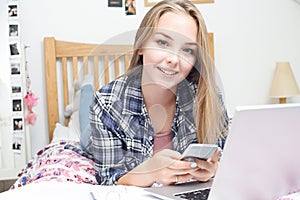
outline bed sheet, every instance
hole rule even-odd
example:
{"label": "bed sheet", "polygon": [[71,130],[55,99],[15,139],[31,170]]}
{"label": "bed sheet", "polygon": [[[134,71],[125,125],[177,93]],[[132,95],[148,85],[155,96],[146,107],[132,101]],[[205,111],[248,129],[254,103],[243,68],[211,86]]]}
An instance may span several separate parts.
{"label": "bed sheet", "polygon": [[97,184],[95,177],[94,164],[93,160],[81,154],[76,152],[76,148],[80,150],[79,146],[80,146],[79,142],[75,141],[66,141],[62,140],[51,143],[42,149],[34,156],[32,160],[28,162],[26,166],[22,169],[18,175],[17,181],[12,185],[10,189],[15,189],[27,185],[31,183],[35,183],[45,181],[55,180],[59,182],[72,182],[80,184],[80,183]]}

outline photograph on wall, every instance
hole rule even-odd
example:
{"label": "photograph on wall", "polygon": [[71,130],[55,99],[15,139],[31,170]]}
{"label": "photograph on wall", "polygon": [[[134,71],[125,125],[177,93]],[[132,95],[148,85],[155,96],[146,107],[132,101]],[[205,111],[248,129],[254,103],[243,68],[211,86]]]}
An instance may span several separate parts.
{"label": "photograph on wall", "polygon": [[12,100],[13,106],[13,112],[21,112],[22,110],[22,100],[20,99],[14,99]]}
{"label": "photograph on wall", "polygon": [[21,71],[21,69],[20,62],[13,61],[12,60],[10,64],[11,66],[11,75],[20,75]]}
{"label": "photograph on wall", "polygon": [[21,94],[22,89],[21,91],[21,85],[12,85],[12,93],[15,94]]}
{"label": "photograph on wall", "polygon": [[108,0],[108,7],[122,7],[122,1],[124,0]]}
{"label": "photograph on wall", "polygon": [[20,46],[18,42],[12,42],[14,43],[10,43],[10,55],[13,57],[19,56],[20,54]]}
{"label": "photograph on wall", "polygon": [[12,24],[9,24],[9,37],[18,37],[18,30],[19,32],[18,28],[19,30],[18,26],[19,28],[18,24],[14,23],[10,23]]}
{"label": "photograph on wall", "polygon": [[13,4],[8,5],[8,14],[9,18],[13,19],[18,17],[18,7],[17,3],[13,3]]}
{"label": "photograph on wall", "polygon": [[20,117],[16,118],[13,118],[13,130],[16,131],[23,131],[23,126],[24,122],[23,124],[23,119]]}
{"label": "photograph on wall", "polygon": [[14,135],[13,140],[12,146],[12,150],[16,153],[21,153],[22,151],[22,143],[23,137],[18,136]]}
{"label": "photograph on wall", "polygon": [[124,1],[125,7],[125,11],[126,15],[136,15],[136,4],[135,0],[124,0],[125,2]]}

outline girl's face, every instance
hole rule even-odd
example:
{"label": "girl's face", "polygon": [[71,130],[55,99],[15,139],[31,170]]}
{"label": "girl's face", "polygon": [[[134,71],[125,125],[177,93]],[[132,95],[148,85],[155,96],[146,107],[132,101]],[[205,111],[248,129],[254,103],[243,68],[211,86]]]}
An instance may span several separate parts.
{"label": "girl's face", "polygon": [[143,84],[157,84],[170,89],[175,89],[178,83],[185,79],[193,67],[196,60],[197,46],[197,35],[198,29],[196,23],[192,17],[184,14],[180,14],[171,12],[167,12],[161,16],[155,29],[152,35],[144,44],[138,53],[143,55]]}

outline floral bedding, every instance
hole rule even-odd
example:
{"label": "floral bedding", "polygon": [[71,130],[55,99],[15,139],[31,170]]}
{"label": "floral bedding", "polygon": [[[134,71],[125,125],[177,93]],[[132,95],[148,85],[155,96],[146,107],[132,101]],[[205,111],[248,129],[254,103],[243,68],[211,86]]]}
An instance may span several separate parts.
{"label": "floral bedding", "polygon": [[26,185],[30,183],[38,183],[36,182],[55,180],[61,182],[65,182],[67,181],[77,183],[82,183],[97,184],[95,177],[94,164],[93,160],[77,152],[73,149],[79,148],[79,143],[72,141],[58,141],[48,145],[39,151],[34,157],[21,171],[18,175],[17,181],[12,185],[10,189],[14,189]]}

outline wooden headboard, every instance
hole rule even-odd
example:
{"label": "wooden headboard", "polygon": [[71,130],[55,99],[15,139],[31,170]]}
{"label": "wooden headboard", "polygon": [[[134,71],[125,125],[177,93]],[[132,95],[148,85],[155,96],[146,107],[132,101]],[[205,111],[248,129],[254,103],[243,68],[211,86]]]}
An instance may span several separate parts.
{"label": "wooden headboard", "polygon": [[[48,129],[50,142],[52,139],[56,122],[63,122],[60,120],[63,115],[63,110],[70,102],[70,98],[69,98],[73,91],[71,91],[73,82],[79,78],[87,74],[94,74],[94,85],[96,90],[102,85],[108,83],[113,75],[113,79],[117,77],[122,73],[120,69],[126,70],[129,65],[130,57],[133,49],[131,45],[108,45],[100,44],[102,45],[61,41],[57,40],[53,37],[46,37],[44,40],[44,54],[46,78],[47,107],[48,111]],[[58,106],[62,98],[63,106]],[[68,119],[66,119],[64,123],[68,124]],[[60,107],[64,107],[61,110]]]}
{"label": "wooden headboard", "polygon": [[[74,81],[87,74],[93,74],[94,78],[94,86],[97,91],[102,85],[106,84],[117,77],[124,73],[128,67],[132,53],[133,48],[132,45],[122,45],[90,44],[74,42],[70,42],[57,40],[53,37],[44,37],[44,56],[46,79],[46,84],[48,119],[48,129],[50,142],[52,139],[56,123],[59,122],[66,125],[68,124],[68,118],[65,118],[63,113],[65,108],[70,102],[70,96],[74,94],[72,88]],[[210,55],[214,61],[214,46],[213,33],[209,33]]]}

